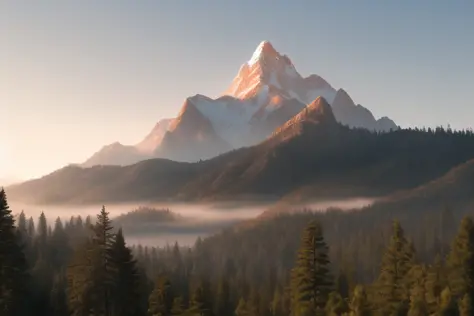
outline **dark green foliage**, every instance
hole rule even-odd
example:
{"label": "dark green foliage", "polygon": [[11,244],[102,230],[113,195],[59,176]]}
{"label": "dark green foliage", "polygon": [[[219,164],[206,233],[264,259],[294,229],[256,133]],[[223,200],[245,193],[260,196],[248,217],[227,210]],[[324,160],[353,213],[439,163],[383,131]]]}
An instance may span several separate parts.
{"label": "dark green foliage", "polygon": [[440,306],[441,298],[441,294],[443,290],[447,285],[446,272],[442,262],[439,255],[437,256],[433,265],[428,268],[425,285],[425,296],[429,312],[434,313],[439,310]]}
{"label": "dark green foliage", "polygon": [[[78,248],[71,263],[68,268],[68,305],[73,315],[82,315],[86,314],[112,316],[119,315],[139,315],[147,310],[142,307],[139,294],[140,292],[139,277],[134,260],[129,249],[125,246],[125,242],[119,230],[118,238],[112,233],[113,227],[104,206],[97,217],[97,223],[92,227],[93,233],[91,238],[86,240],[82,247]],[[78,219],[76,225],[81,223]]]}
{"label": "dark green foliage", "polygon": [[[157,281],[154,289],[149,298],[149,305],[148,314],[152,316],[168,316],[172,315],[173,307],[178,308],[182,308],[182,302],[177,302],[176,303],[171,283],[167,278],[163,277]],[[180,303],[181,306],[174,306],[175,303],[177,304]]]}
{"label": "dark green foliage", "polygon": [[454,240],[447,260],[448,280],[451,291],[451,293],[455,299],[461,299],[466,293],[472,299],[474,296],[474,223],[470,217],[465,217],[462,221],[457,235]]}
{"label": "dark green foliage", "polygon": [[201,281],[195,290],[192,299],[191,305],[189,311],[191,315],[202,316],[213,316],[212,307],[212,299],[208,281]]}
{"label": "dark green foliage", "polygon": [[322,229],[318,222],[312,221],[304,231],[295,266],[292,272],[292,278],[291,282],[293,299],[292,310],[296,315],[305,315],[309,313],[323,314],[327,302],[328,296],[333,287],[333,283],[329,268],[328,248],[324,240]]}
{"label": "dark green foliage", "polygon": [[425,266],[421,265],[413,266],[408,276],[410,285],[410,308],[408,314],[410,316],[415,316],[428,315],[428,306],[426,300],[426,290],[427,270]]}
{"label": "dark green foliage", "polygon": [[404,236],[404,232],[398,221],[394,221],[390,242],[382,258],[381,269],[379,277],[377,281],[377,304],[381,310],[388,314],[397,311],[401,311],[408,307],[410,284],[409,274],[414,265],[414,251],[412,246]]}
{"label": "dark green foliage", "polygon": [[67,264],[72,252],[69,241],[69,237],[64,228],[60,218],[58,217],[56,220],[54,228],[49,243],[50,253],[51,263],[54,269],[58,270],[67,265]]}
{"label": "dark green foliage", "polygon": [[343,313],[347,313],[349,310],[347,303],[338,292],[331,292],[329,295],[327,303],[325,308],[326,314],[328,316],[333,316],[342,315]]}
{"label": "dark green foliage", "polygon": [[459,316],[472,316],[474,312],[471,299],[469,295],[467,294],[466,293],[460,301],[459,299]]}
{"label": "dark green foliage", "polygon": [[68,267],[67,272],[67,280],[68,308],[73,316],[89,315],[94,306],[95,301],[92,293],[95,287],[94,283],[93,268],[95,264],[95,261],[93,257],[95,254],[94,248],[92,242],[88,241],[81,246],[77,248],[73,255],[71,262]]}
{"label": "dark green foliage", "polygon": [[440,305],[437,314],[440,316],[457,316],[458,314],[458,310],[449,287],[447,287],[441,292]]}
{"label": "dark green foliage", "polygon": [[224,277],[222,277],[219,282],[217,291],[215,299],[215,304],[214,315],[231,315],[233,310],[233,304],[231,301],[229,284],[228,280]]}
{"label": "dark green foliage", "polygon": [[67,289],[67,281],[65,278],[64,273],[59,273],[54,276],[52,288],[51,292],[50,305],[51,306],[50,310],[52,316],[63,316],[68,315],[67,297],[66,293]]}
{"label": "dark green foliage", "polygon": [[360,285],[355,287],[349,306],[351,316],[368,316],[372,314],[371,311],[371,307],[369,303],[365,289],[363,286]]}
{"label": "dark green foliage", "polygon": [[168,209],[158,209],[147,207],[139,207],[137,209],[119,216],[114,219],[114,223],[117,227],[121,227],[126,235],[141,233],[141,234],[148,233],[152,234],[164,224],[179,221],[181,216],[172,212]]}
{"label": "dark green foliage", "polygon": [[[378,205],[358,212],[342,212],[334,210],[318,213],[305,212],[252,222],[197,241],[193,248],[181,247],[177,244],[160,248],[140,246],[127,247],[121,230],[115,231],[106,213],[103,209],[95,225],[76,216],[63,224],[58,218],[49,234],[45,215],[40,221],[37,235],[32,221],[26,221],[24,214],[19,217],[19,226],[12,229],[16,246],[24,244],[23,250],[32,264],[30,272],[34,278],[18,283],[21,302],[28,301],[20,307],[33,307],[32,315],[75,316],[106,316],[105,302],[108,302],[109,316],[146,315],[148,310],[153,315],[277,316],[302,315],[401,315],[405,316],[430,315],[472,315],[471,282],[472,224],[469,219],[463,221],[455,238],[456,224],[467,211],[447,212],[445,207],[436,208],[429,212],[400,210],[396,214],[400,221],[394,223],[391,234],[387,225],[395,213],[383,210]],[[441,256],[436,257],[436,253],[449,253],[446,267]],[[445,245],[450,245],[447,235],[454,238],[451,249]],[[330,271],[335,271],[337,276],[333,284]],[[0,256],[5,243],[0,238]],[[154,286],[150,280],[161,280]],[[365,284],[352,289],[355,283]]]}
{"label": "dark green foliage", "polygon": [[235,315],[238,316],[249,316],[251,315],[249,310],[248,305],[245,299],[241,298],[239,301],[239,302],[235,311]]}
{"label": "dark green foliage", "polygon": [[126,246],[121,228],[117,233],[112,250],[112,256],[115,267],[114,289],[112,289],[111,296],[112,304],[111,308],[113,316],[136,316],[143,315],[147,309],[142,309],[142,305],[140,303],[141,290],[140,277],[136,264],[130,249]]}
{"label": "dark green foliage", "polygon": [[92,255],[93,264],[92,266],[93,270],[92,273],[94,281],[93,295],[96,301],[93,308],[95,313],[102,313],[106,316],[110,316],[113,306],[113,294],[116,287],[117,264],[114,257],[113,250],[115,242],[115,236],[112,232],[113,228],[107,212],[106,211],[104,206],[101,211],[97,216],[97,221],[93,229],[94,234],[92,240],[92,245],[93,249],[89,250]]}
{"label": "dark green foliage", "polygon": [[[39,218],[38,223],[37,232],[38,230],[38,239],[37,244],[39,247],[44,248],[46,244],[48,235],[48,227],[46,218],[44,212],[42,212]],[[42,249],[39,251],[43,250],[45,249]]]}
{"label": "dark green foliage", "polygon": [[0,188],[0,315],[5,316],[27,315],[29,306],[24,301],[29,299],[27,288],[29,280],[27,272],[26,260],[24,256],[23,250],[20,245],[21,241],[20,237],[15,226],[15,222],[8,205],[5,191]]}
{"label": "dark green foliage", "polygon": [[412,292],[410,298],[410,308],[408,314],[408,316],[421,316],[428,315],[428,307],[426,303],[425,296],[424,289],[418,285],[416,285],[412,290]]}

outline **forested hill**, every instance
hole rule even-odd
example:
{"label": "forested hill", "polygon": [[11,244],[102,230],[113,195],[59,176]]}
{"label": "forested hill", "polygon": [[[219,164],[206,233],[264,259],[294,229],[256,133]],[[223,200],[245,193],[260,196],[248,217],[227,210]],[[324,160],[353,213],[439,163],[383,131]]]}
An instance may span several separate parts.
{"label": "forested hill", "polygon": [[335,210],[324,213],[305,212],[277,217],[245,228],[230,229],[204,240],[198,239],[193,248],[169,247],[160,248],[137,245],[129,249],[121,230],[116,233],[105,209],[99,212],[96,223],[76,217],[63,224],[59,218],[50,230],[44,214],[36,222],[21,213],[16,226],[2,190],[0,194],[0,272],[0,306],[3,316],[130,315],[143,316],[147,315],[270,316],[335,315],[472,315],[472,264],[474,249],[474,225],[469,212],[437,207],[428,212],[369,210],[348,213]]}
{"label": "forested hill", "polygon": [[305,187],[307,197],[376,196],[389,194],[401,189],[410,189],[441,177],[451,169],[474,157],[474,135],[470,132],[439,129],[435,130],[403,130],[382,134],[371,133],[364,130],[352,130],[337,124],[328,127],[308,124],[299,134],[279,142],[267,141],[257,146],[234,151],[204,162],[192,163],[181,163],[158,159],[145,161],[128,167],[100,166],[83,169],[76,166],[69,166],[42,178],[8,188],[12,199],[27,202],[50,204],[71,203],[110,203],[115,202],[172,199],[176,200],[231,199],[252,195],[279,198],[298,191]]}
{"label": "forested hill", "polygon": [[[412,189],[402,190],[384,197],[376,199],[374,202],[367,206],[362,206],[364,210],[376,212],[393,212],[394,216],[397,216],[403,212],[430,212],[442,206],[455,209],[459,212],[467,212],[474,209],[474,158],[453,168],[447,173],[439,178],[421,185]],[[286,213],[298,208],[300,192],[295,192],[294,196],[290,195],[270,207],[258,217],[261,219],[264,218],[274,217],[282,213]]]}

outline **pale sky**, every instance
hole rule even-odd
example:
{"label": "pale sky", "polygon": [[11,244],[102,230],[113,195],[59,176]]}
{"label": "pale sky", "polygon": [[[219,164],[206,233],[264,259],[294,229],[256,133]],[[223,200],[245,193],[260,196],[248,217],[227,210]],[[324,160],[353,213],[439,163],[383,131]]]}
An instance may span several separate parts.
{"label": "pale sky", "polygon": [[70,163],[82,162],[104,145],[117,141],[126,144],[136,144],[147,134],[158,120],[176,115],[185,98],[198,93],[215,97],[226,89],[242,64],[250,58],[257,45],[263,40],[270,40],[279,52],[289,55],[299,72],[306,76],[312,73],[320,75],[336,88],[343,88],[359,103],[370,109],[376,117],[387,115],[403,126],[431,126],[451,124],[454,128],[474,127],[474,1],[427,1],[420,0],[380,1],[248,0],[230,1],[198,0],[150,1],[93,0],[65,1],[5,0],[0,3],[0,178],[28,178],[41,176]]}

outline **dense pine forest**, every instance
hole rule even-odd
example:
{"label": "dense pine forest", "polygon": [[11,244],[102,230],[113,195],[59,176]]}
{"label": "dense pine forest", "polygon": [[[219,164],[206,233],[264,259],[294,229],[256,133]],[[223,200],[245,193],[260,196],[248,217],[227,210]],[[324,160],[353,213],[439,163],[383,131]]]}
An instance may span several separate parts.
{"label": "dense pine forest", "polygon": [[0,194],[0,316],[55,315],[104,315],[108,316],[145,315],[284,316],[333,315],[474,315],[472,304],[474,297],[474,223],[469,214],[441,206],[429,212],[376,210],[311,212],[307,210],[232,227],[205,239],[198,239],[193,247],[181,247],[177,244],[159,248],[127,245],[121,227],[115,227],[105,208],[99,211],[96,219],[75,217],[64,223],[59,219],[49,224],[44,213],[37,219],[28,218],[23,212],[15,219],[7,203],[6,193],[2,190]]}

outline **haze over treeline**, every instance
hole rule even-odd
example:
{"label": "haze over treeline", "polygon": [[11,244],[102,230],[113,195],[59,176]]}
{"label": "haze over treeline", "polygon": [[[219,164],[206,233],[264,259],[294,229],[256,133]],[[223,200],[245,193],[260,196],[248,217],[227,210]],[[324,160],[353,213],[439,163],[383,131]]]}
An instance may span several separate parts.
{"label": "haze over treeline", "polygon": [[[7,298],[0,302],[6,316],[21,315],[125,315],[262,315],[274,316],[331,315],[367,315],[371,314],[428,315],[440,313],[444,315],[471,315],[470,292],[470,262],[474,247],[469,236],[474,235],[473,213],[439,206],[429,212],[400,210],[396,213],[369,206],[359,211],[349,212],[334,209],[326,212],[311,212],[307,210],[263,220],[248,222],[245,226],[230,228],[205,239],[198,238],[192,247],[182,247],[178,244],[159,247],[136,245],[128,249],[122,231],[116,229],[105,208],[98,214],[95,221],[76,217],[65,223],[58,219],[50,230],[45,215],[36,223],[29,222],[23,214],[14,223],[3,190],[0,194],[0,218],[1,228],[0,250],[2,270],[2,297]],[[172,221],[167,210],[163,210],[166,220]],[[16,269],[4,269],[14,264]]]}
{"label": "haze over treeline", "polygon": [[[107,205],[107,209],[112,219],[118,221],[118,225],[123,228],[124,234],[133,244],[138,243],[145,245],[161,245],[172,244],[176,241],[184,245],[192,245],[198,237],[204,237],[236,224],[242,221],[253,219],[272,208],[273,204],[265,202],[255,203],[238,201],[238,202],[204,203],[136,203]],[[65,223],[79,216],[84,220],[89,216],[94,223],[97,211],[103,205],[89,205],[83,206],[69,205],[27,205],[13,201],[9,202],[17,219],[22,211],[27,218],[37,222],[43,212],[49,226],[54,227],[54,223],[58,217]],[[305,207],[320,211],[333,208],[352,210],[371,204],[374,199],[364,198],[316,201],[310,203],[302,203],[289,209],[287,205],[282,209],[288,211],[297,210]],[[156,215],[151,218],[143,210],[147,210],[154,214],[162,213],[166,214],[160,218]],[[131,216],[134,212],[138,216]],[[173,220],[166,219],[170,216]]]}

